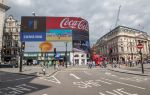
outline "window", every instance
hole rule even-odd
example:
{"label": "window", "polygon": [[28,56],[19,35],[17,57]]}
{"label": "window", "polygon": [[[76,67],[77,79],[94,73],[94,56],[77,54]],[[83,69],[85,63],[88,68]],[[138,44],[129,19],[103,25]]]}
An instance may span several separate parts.
{"label": "window", "polygon": [[121,48],[121,52],[124,52],[124,48],[122,46]]}
{"label": "window", "polygon": [[81,57],[84,57],[84,54],[82,54]]}
{"label": "window", "polygon": [[75,55],[73,56],[75,57],[79,57],[79,55],[77,54]]}

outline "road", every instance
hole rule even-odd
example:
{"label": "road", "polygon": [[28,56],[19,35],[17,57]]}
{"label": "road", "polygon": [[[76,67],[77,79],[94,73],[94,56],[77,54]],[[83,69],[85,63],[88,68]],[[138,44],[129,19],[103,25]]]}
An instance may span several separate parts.
{"label": "road", "polygon": [[1,78],[2,82],[0,84],[0,95],[150,95],[150,77],[148,76],[144,76],[134,75],[116,72],[110,71],[106,69],[94,68],[90,69],[86,68],[70,68],[59,71],[51,76],[40,77],[15,74],[8,74],[5,72],[2,74],[7,74],[8,78]]}

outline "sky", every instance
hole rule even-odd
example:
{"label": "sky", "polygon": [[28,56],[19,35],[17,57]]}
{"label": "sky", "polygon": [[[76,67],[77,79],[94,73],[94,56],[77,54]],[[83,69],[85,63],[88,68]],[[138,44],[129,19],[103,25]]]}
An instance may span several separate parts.
{"label": "sky", "polygon": [[[150,0],[5,0],[7,1],[7,5],[11,7],[7,12],[6,16],[13,15],[13,17],[19,21],[20,21],[22,15],[23,16],[32,16],[32,11],[33,13],[34,11],[37,16],[67,16],[79,17],[83,18],[87,20],[89,24],[90,42],[92,46],[98,39],[111,30],[115,28],[116,20],[118,24],[116,25],[121,25],[141,30],[150,34],[150,8],[149,3],[150,5]],[[119,7],[120,5],[120,9],[119,20],[117,21],[117,15],[118,13]]]}

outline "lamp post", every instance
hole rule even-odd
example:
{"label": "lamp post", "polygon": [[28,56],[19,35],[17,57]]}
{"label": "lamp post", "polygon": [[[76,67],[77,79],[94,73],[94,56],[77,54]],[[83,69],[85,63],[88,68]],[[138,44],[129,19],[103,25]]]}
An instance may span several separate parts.
{"label": "lamp post", "polygon": [[139,43],[137,46],[138,49],[140,49],[140,53],[139,51],[141,58],[141,63],[142,73],[144,73],[144,69],[142,57],[142,53],[141,49],[143,48],[143,44]]}
{"label": "lamp post", "polygon": [[22,63],[24,50],[25,44],[24,42],[21,42],[20,55],[20,61],[19,72],[22,72]]}
{"label": "lamp post", "polygon": [[67,41],[66,43],[66,50],[65,55],[66,67],[67,69]]}

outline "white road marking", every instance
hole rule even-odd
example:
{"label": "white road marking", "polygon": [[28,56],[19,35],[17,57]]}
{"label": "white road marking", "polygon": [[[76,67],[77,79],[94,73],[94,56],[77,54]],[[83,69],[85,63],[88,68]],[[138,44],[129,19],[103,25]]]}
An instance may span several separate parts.
{"label": "white road marking", "polygon": [[74,74],[71,73],[70,76],[72,76],[77,79],[81,79],[79,77]]}
{"label": "white road marking", "polygon": [[98,81],[99,81],[103,83],[110,84],[112,83],[110,83],[105,81],[99,80],[95,80]]}
{"label": "white road marking", "polygon": [[0,91],[0,95],[23,95],[26,91],[26,93],[29,92],[34,91],[32,90],[36,90],[39,89],[30,85],[24,84],[20,84],[22,85],[19,85],[12,87],[1,88]]}
{"label": "white road marking", "polygon": [[124,78],[119,78],[119,79],[131,81],[138,82],[147,81],[148,79],[149,78],[137,77],[132,77],[130,78],[126,77]]}
{"label": "white road marking", "polygon": [[111,73],[107,72],[105,72],[105,74],[110,76],[117,77],[117,75],[112,75]]}
{"label": "white road marking", "polygon": [[84,73],[90,76],[91,76],[91,74],[85,71],[84,72]]}
{"label": "white road marking", "polygon": [[139,95],[137,94],[132,94],[128,92],[124,91],[123,92],[124,88],[119,88],[121,89],[118,89],[110,91],[105,91],[105,93],[99,92],[100,95],[109,95],[107,94],[116,95]]}
{"label": "white road marking", "polygon": [[40,79],[41,79],[52,82],[57,84],[61,84],[61,83],[55,76],[51,76],[49,77],[40,77]]}
{"label": "white road marking", "polygon": [[44,95],[49,95],[47,94],[41,94]]}
{"label": "white road marking", "polygon": [[112,74],[108,72],[104,72],[106,73],[105,74],[110,75]]}
{"label": "white road marking", "polygon": [[14,81],[23,80],[31,78],[33,78],[33,76],[28,76],[30,77],[20,78],[12,80],[5,80],[4,82]]}
{"label": "white road marking", "polygon": [[147,89],[142,87],[141,87],[129,84],[117,81],[108,79],[102,78],[102,79],[116,83],[126,85],[128,86],[137,88],[142,89]]}
{"label": "white road marking", "polygon": [[88,81],[83,81],[77,82],[73,82],[74,85],[78,85],[79,88],[87,88],[96,87],[100,87],[101,86],[98,81],[90,80]]}

